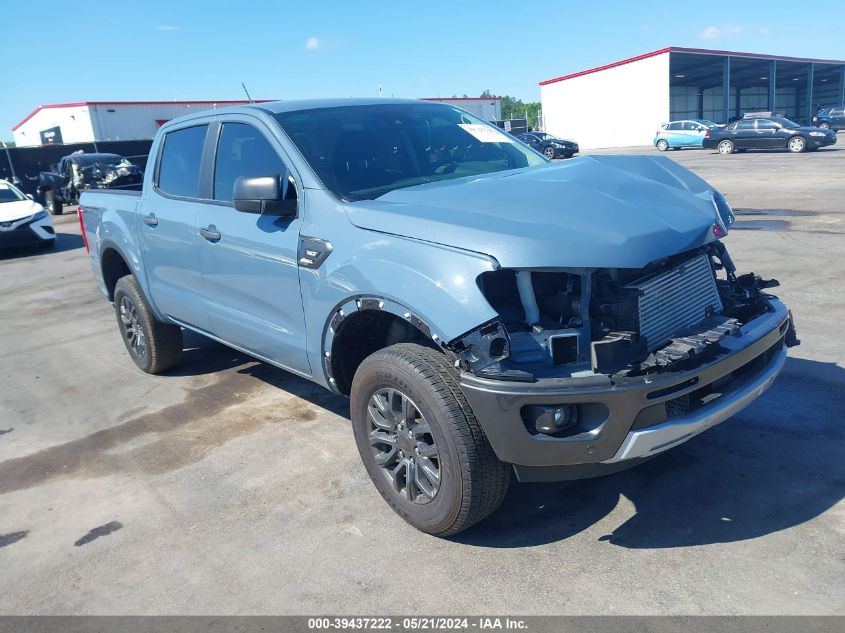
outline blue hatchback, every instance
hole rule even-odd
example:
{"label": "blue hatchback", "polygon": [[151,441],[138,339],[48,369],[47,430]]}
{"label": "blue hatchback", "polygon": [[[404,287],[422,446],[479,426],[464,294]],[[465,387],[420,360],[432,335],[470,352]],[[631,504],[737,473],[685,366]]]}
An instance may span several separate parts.
{"label": "blue hatchback", "polygon": [[708,130],[718,127],[717,123],[702,119],[695,119],[669,122],[661,125],[657,131],[653,142],[659,151],[665,151],[669,149],[679,149],[685,147],[696,147],[701,148],[705,134]]}

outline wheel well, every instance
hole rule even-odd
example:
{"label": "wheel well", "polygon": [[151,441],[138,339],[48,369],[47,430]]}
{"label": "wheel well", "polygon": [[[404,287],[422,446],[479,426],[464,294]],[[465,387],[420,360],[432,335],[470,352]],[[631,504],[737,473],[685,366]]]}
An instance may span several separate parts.
{"label": "wheel well", "polygon": [[400,342],[412,342],[439,350],[432,340],[419,329],[406,320],[392,313],[381,310],[360,310],[346,317],[338,328],[331,345],[330,365],[331,375],[334,379],[336,388],[344,395],[349,395],[353,378],[358,367],[365,358],[376,351]]}
{"label": "wheel well", "polygon": [[132,273],[130,268],[118,251],[112,248],[107,248],[103,253],[101,259],[101,265],[103,278],[108,294],[109,300],[113,300],[115,286],[119,278]]}

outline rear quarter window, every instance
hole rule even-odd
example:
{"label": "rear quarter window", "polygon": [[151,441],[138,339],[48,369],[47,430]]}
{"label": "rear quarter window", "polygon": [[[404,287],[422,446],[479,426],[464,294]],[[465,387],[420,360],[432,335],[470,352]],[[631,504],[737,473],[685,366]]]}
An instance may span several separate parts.
{"label": "rear quarter window", "polygon": [[204,144],[208,126],[200,125],[167,133],[164,138],[158,170],[157,187],[163,192],[171,195],[189,197],[199,197],[199,187],[200,169]]}

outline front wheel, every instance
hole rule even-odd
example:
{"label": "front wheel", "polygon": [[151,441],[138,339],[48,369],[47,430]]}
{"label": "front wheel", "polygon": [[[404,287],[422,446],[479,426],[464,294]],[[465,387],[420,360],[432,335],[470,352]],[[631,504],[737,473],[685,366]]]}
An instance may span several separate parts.
{"label": "front wheel", "polygon": [[141,370],[147,373],[157,374],[177,364],[181,359],[183,350],[181,328],[175,325],[167,324],[156,319],[146,301],[134,276],[128,274],[117,281],[114,292],[114,304],[119,330],[130,357]]}
{"label": "front wheel", "polygon": [[44,195],[45,197],[45,206],[51,215],[63,215],[63,205],[59,199],[58,199],[53,190],[47,190]]}
{"label": "front wheel", "polygon": [[543,150],[544,155],[550,160],[554,159],[555,157],[555,150],[553,147],[549,146]]}
{"label": "front wheel", "polygon": [[731,141],[726,139],[719,142],[717,148],[719,153],[723,155],[728,155],[734,153],[735,149],[735,144]]}
{"label": "front wheel", "polygon": [[818,127],[822,129],[830,129],[830,127],[831,127],[829,123],[820,123]]}
{"label": "front wheel", "polygon": [[788,142],[787,146],[790,152],[795,153],[800,153],[805,151],[807,145],[804,137],[796,136],[791,138]]}
{"label": "front wheel", "polygon": [[369,475],[380,494],[396,513],[416,528],[437,536],[453,535],[482,520],[498,508],[507,491],[510,474],[509,466],[498,460],[459,386],[457,372],[443,353],[416,344],[400,343],[378,351],[366,358],[355,373],[351,393],[351,419],[357,447]]}
{"label": "front wheel", "polygon": [[669,146],[668,142],[664,139],[660,139],[656,144],[657,149],[662,152],[668,151],[669,147]]}

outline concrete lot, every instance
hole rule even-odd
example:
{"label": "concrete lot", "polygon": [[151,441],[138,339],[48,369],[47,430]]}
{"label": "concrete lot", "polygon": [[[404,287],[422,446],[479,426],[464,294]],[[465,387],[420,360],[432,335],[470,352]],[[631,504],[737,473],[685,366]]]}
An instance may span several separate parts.
{"label": "concrete lot", "polygon": [[58,248],[50,253],[15,253],[0,260],[0,614],[32,614],[459,613],[580,614],[845,614],[845,342],[840,329],[845,319],[845,133],[837,147],[809,154],[755,153],[727,156],[693,150],[667,153],[721,189],[739,213],[739,225],[726,240],[738,267],[780,279],[779,293],[792,308],[803,345],[792,350],[784,374],[765,396],[733,419],[638,469],[602,479],[551,485],[513,485],[500,513],[453,540],[440,540],[413,530],[387,508],[367,478],[354,447],[346,402],[298,378],[193,335],[183,365],[170,375],[154,377],[137,372],[118,337],[112,309],[95,288],[74,215],[57,218]]}

